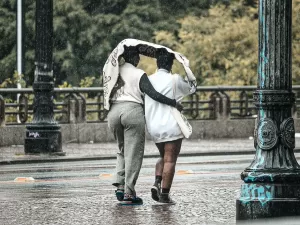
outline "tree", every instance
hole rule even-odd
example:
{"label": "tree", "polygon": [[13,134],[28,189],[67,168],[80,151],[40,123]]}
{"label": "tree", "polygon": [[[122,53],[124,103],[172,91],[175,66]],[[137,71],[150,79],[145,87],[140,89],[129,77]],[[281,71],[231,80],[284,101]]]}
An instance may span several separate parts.
{"label": "tree", "polygon": [[300,21],[300,17],[299,13],[300,9],[300,0],[294,0],[293,3],[293,14],[292,21],[293,25],[292,32],[292,37],[293,41],[292,46],[292,52],[293,56],[292,61],[292,80],[294,85],[300,85],[300,29],[299,25]]}
{"label": "tree", "polygon": [[[186,55],[190,60],[191,68],[197,76],[198,83],[202,85],[217,85],[221,84],[236,85],[252,85],[256,83],[258,37],[257,11],[257,0],[188,0],[184,1],[178,0],[155,0],[151,1],[143,0],[70,0],[66,1],[54,1],[54,44],[53,57],[54,61],[53,68],[57,86],[65,81],[76,87],[86,76],[96,77],[95,82],[100,81],[99,77],[102,73],[102,68],[109,54],[120,41],[126,38],[135,38],[160,44],[167,46]],[[12,78],[16,67],[16,0],[2,0],[0,4],[0,83],[8,78]],[[34,63],[35,53],[35,0],[25,0],[25,23],[26,27],[25,46],[25,67],[24,78],[30,87],[33,81],[35,67]],[[293,84],[299,84],[300,70],[300,29],[298,25],[300,21],[298,13],[300,9],[300,0],[293,0]],[[143,59],[140,66],[151,73],[156,69],[155,61],[151,59]],[[175,64],[173,72],[183,73],[180,66]]]}
{"label": "tree", "polygon": [[[158,0],[149,1],[145,0],[105,0],[101,1],[91,0],[70,0],[66,1],[53,1],[54,5],[54,34],[53,67],[56,84],[66,81],[71,84],[77,86],[82,78],[89,76],[99,76],[108,55],[119,42],[126,38],[135,38],[147,41],[154,41],[153,36],[154,32],[160,30],[165,30],[175,35],[180,26],[177,20],[187,13],[195,14],[199,15],[209,7],[210,0],[191,0],[184,2],[178,0],[174,1]],[[16,44],[15,40],[16,34],[16,1],[12,0],[3,0],[0,4],[1,18],[0,25],[1,33],[0,48],[1,46],[0,61],[0,69],[1,75],[0,79],[11,77],[14,72],[16,65]],[[25,0],[25,23],[26,27],[25,46],[25,68],[24,77],[28,85],[32,85],[35,67],[34,63],[35,53],[35,0]]]}
{"label": "tree", "polygon": [[15,43],[16,37],[15,32],[16,28],[15,15],[14,11],[16,10],[15,5],[13,1],[5,0],[0,2],[0,41],[0,50],[1,48],[0,55],[0,83],[1,83],[7,78],[9,78],[7,71],[10,71],[10,77],[12,76],[15,69],[16,61],[16,48]]}
{"label": "tree", "polygon": [[[231,4],[226,6],[218,4],[214,6],[208,11],[208,15],[199,17],[195,16],[187,16],[180,20],[180,29],[178,29],[178,36],[173,35],[170,31],[159,31],[155,33],[155,40],[159,43],[169,45],[174,49],[184,54],[189,58],[191,67],[197,77],[199,85],[256,85],[257,79],[258,43],[258,23],[257,16],[258,14],[257,1],[231,1]],[[293,84],[300,84],[300,29],[298,25],[300,21],[299,11],[300,9],[300,0],[293,0]]]}

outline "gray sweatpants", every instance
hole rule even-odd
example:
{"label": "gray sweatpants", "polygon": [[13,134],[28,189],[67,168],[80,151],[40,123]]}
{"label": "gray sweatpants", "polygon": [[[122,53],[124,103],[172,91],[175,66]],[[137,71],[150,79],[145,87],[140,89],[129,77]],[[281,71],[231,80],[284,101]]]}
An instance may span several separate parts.
{"label": "gray sweatpants", "polygon": [[138,178],[142,163],[144,154],[145,136],[145,121],[143,109],[142,105],[132,102],[125,102],[121,103],[116,103],[112,105],[110,110],[108,114],[108,123],[109,129],[113,132],[114,136],[117,141],[119,150],[117,154],[116,174],[114,178],[113,186],[124,185],[125,187],[125,193],[129,194],[136,195],[135,189],[135,185]]}

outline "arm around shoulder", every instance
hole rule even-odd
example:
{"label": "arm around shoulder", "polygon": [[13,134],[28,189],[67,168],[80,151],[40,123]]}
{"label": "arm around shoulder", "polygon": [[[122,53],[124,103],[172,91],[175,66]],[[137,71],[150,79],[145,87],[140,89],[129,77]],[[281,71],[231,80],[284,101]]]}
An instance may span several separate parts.
{"label": "arm around shoulder", "polygon": [[148,95],[151,98],[156,101],[160,102],[160,103],[169,105],[175,107],[176,105],[176,101],[175,99],[171,99],[163,95],[155,90],[151,83],[146,74],[143,74],[141,78],[139,83],[141,91]]}

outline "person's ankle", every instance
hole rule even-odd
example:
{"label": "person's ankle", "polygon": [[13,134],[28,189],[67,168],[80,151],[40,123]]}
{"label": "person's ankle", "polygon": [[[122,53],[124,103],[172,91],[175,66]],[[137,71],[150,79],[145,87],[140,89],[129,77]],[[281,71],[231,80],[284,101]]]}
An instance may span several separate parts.
{"label": "person's ankle", "polygon": [[170,190],[170,188],[162,188],[161,191],[162,194],[169,194]]}
{"label": "person's ankle", "polygon": [[124,185],[119,185],[118,184],[117,189],[122,190],[124,190]]}
{"label": "person's ankle", "polygon": [[156,175],[155,178],[155,183],[158,183],[156,184],[161,183],[162,179],[162,176],[158,175]]}

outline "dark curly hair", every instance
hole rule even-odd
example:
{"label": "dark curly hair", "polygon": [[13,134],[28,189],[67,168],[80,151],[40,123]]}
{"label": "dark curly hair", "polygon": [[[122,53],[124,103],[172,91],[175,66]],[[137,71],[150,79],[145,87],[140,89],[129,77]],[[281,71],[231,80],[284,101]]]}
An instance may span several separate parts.
{"label": "dark curly hair", "polygon": [[138,49],[137,48],[133,46],[129,46],[129,47],[125,45],[124,48],[124,53],[122,55],[123,59],[124,57],[125,62],[132,63],[134,58],[139,55]]}
{"label": "dark curly hair", "polygon": [[171,71],[172,65],[173,67],[173,62],[175,57],[173,53],[169,53],[166,49],[162,48],[160,49],[158,49],[156,53],[157,63],[157,67],[160,69],[165,69],[169,71]]}

